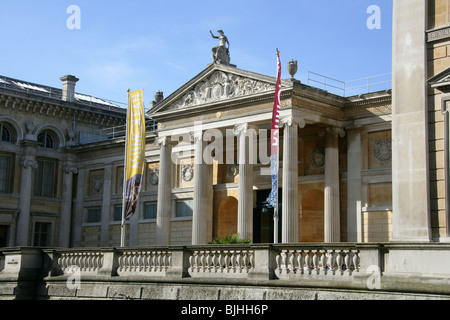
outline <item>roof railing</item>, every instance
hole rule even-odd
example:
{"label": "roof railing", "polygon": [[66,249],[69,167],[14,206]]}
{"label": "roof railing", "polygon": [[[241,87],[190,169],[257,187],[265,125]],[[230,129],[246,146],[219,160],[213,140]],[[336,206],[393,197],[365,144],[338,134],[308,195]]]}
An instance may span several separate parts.
{"label": "roof railing", "polygon": [[390,89],[392,82],[392,73],[387,73],[353,80],[347,81],[342,81],[323,75],[314,72],[308,71],[308,75],[307,84],[319,88],[332,93],[340,95],[344,97],[366,93],[369,93],[381,90]]}

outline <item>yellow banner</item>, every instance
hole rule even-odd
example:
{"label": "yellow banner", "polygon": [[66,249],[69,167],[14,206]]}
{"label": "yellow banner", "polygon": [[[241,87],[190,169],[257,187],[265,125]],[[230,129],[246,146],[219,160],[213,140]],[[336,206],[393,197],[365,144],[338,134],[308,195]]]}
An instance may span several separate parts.
{"label": "yellow banner", "polygon": [[129,217],[134,213],[141,185],[145,162],[145,138],[146,134],[145,123],[145,114],[143,96],[142,94],[143,90],[139,90],[137,91],[129,92],[128,97],[127,123],[126,142],[126,165],[125,176],[124,178],[126,183],[125,198],[126,202],[125,207],[125,216]]}

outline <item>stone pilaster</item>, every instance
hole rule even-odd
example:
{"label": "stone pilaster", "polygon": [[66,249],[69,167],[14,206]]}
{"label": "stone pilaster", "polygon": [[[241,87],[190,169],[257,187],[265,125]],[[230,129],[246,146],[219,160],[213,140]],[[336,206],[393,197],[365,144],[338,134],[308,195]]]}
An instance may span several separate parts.
{"label": "stone pilaster", "polygon": [[330,127],[325,130],[326,145],[325,143],[325,156],[324,199],[324,242],[340,242],[340,201],[339,178],[339,159],[338,136],[344,137],[344,130],[336,127]]}
{"label": "stone pilaster", "polygon": [[237,230],[241,238],[253,240],[253,164],[251,159],[255,159],[256,155],[252,154],[253,150],[247,141],[249,141],[256,138],[256,131],[254,126],[251,126],[247,123],[246,123],[235,126],[234,133],[238,135],[239,145],[239,153],[238,157],[239,167],[239,189]]}
{"label": "stone pilaster", "polygon": [[36,149],[36,145],[27,143],[23,147],[23,154],[21,162],[21,175],[20,182],[19,205],[19,212],[17,220],[16,246],[26,246],[30,245],[29,232],[32,186],[32,177],[33,169],[36,169],[38,165],[35,158]]}
{"label": "stone pilaster", "polygon": [[304,122],[290,117],[280,119],[280,127],[284,128],[283,143],[282,192],[283,203],[282,210],[282,243],[293,243],[299,241],[299,225],[298,182],[298,127],[304,128],[305,124]]}
{"label": "stone pilaster", "polygon": [[155,145],[160,147],[159,174],[158,179],[157,213],[156,226],[156,245],[169,245],[170,233],[170,224],[172,209],[171,197],[172,195],[172,185],[171,180],[173,166],[171,157],[172,153],[172,146],[168,137],[163,137],[155,139]]}
{"label": "stone pilaster", "polygon": [[194,142],[194,192],[193,207],[192,230],[192,245],[205,244],[212,240],[212,213],[213,199],[212,190],[213,184],[212,165],[209,165],[203,161],[203,151],[207,143],[203,139],[203,131],[195,131],[191,133],[191,138]]}
{"label": "stone pilaster", "polygon": [[107,163],[104,167],[103,186],[103,191],[101,213],[101,231],[100,242],[101,246],[105,247],[109,247],[109,223],[111,219],[111,191],[112,169],[112,165]]}
{"label": "stone pilaster", "polygon": [[70,245],[71,216],[72,208],[72,197],[73,175],[78,173],[78,169],[74,165],[73,161],[67,161],[63,166],[63,178],[61,210],[60,214],[59,231],[59,238],[58,245],[59,247],[68,248]]}
{"label": "stone pilaster", "polygon": [[420,0],[394,0],[393,5],[394,20],[393,30],[395,30],[393,37],[392,130],[392,178],[393,210],[393,241],[423,241],[427,242],[431,240],[430,211],[429,169],[428,156],[428,102],[426,82],[428,77],[427,72],[427,50],[426,46],[427,14],[428,1]]}

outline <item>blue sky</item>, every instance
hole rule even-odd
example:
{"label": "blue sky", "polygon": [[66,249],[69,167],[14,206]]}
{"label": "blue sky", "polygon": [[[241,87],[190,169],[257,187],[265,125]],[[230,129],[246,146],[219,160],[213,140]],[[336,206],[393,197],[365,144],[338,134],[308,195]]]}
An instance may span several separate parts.
{"label": "blue sky", "polygon": [[[283,69],[282,78],[290,78],[285,65],[292,59],[297,60],[299,68],[295,78],[307,83],[307,72],[311,71],[345,81],[391,72],[392,16],[392,0],[230,0],[224,1],[190,0],[68,0],[0,0],[0,25],[2,44],[0,52],[0,75],[60,88],[60,77],[70,73],[80,79],[76,87],[77,92],[121,102],[126,102],[127,89],[143,89],[147,108],[156,91],[161,90],[167,96],[200,72],[212,61],[211,48],[218,44],[218,40],[212,38],[209,32],[223,29],[230,42],[231,62],[239,68],[272,76],[276,75],[276,47],[280,50]],[[380,8],[380,29],[368,29],[366,22],[371,16],[366,9],[373,4]],[[73,15],[66,10],[71,4],[80,7],[80,29],[68,29],[66,22]]]}

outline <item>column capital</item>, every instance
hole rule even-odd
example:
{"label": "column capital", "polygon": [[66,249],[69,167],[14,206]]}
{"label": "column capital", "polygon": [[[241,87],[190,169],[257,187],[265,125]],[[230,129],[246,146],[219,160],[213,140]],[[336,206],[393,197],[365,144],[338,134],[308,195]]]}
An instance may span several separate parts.
{"label": "column capital", "polygon": [[256,131],[257,134],[257,132],[258,126],[252,123],[243,123],[241,124],[235,125],[233,129],[233,132],[235,135],[246,134],[248,130],[252,129]]}
{"label": "column capital", "polygon": [[292,116],[288,116],[280,119],[280,127],[288,126],[290,127],[294,125],[298,125],[300,129],[301,128],[304,128],[306,125],[306,123],[304,119],[302,118],[296,118]]}
{"label": "column capital", "polygon": [[330,126],[319,130],[319,135],[323,137],[323,136],[330,135],[340,135],[338,136],[342,138],[345,136],[345,132],[344,128],[334,126]]}
{"label": "column capital", "polygon": [[35,169],[38,167],[37,161],[36,160],[28,159],[22,159],[21,164],[22,167],[25,168],[29,168],[31,167]]}
{"label": "column capital", "polygon": [[63,172],[69,174],[69,173],[76,174],[78,173],[78,167],[77,167],[73,165],[67,164],[63,166]]}
{"label": "column capital", "polygon": [[155,146],[159,147],[169,145],[171,144],[171,140],[166,136],[162,136],[164,137],[159,137],[155,138],[154,143]]}
{"label": "column capital", "polygon": [[189,132],[190,138],[191,141],[196,142],[203,139],[203,130],[197,130]]}

